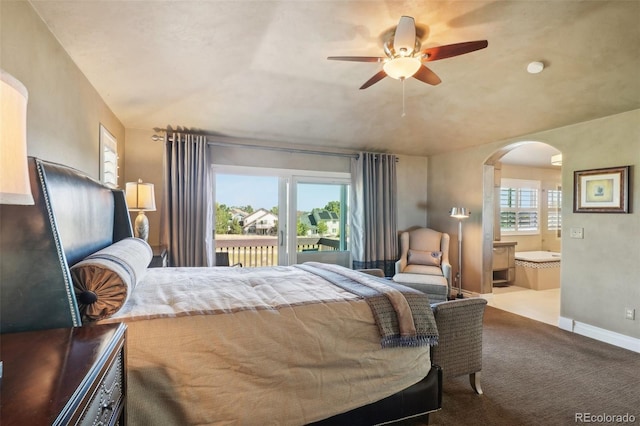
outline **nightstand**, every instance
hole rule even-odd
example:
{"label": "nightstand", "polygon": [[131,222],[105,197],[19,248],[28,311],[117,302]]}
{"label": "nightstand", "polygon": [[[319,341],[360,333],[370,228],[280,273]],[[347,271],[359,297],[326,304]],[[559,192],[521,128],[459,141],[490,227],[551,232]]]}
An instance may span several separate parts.
{"label": "nightstand", "polygon": [[150,267],[164,267],[168,266],[168,257],[167,248],[164,246],[157,245],[159,246],[151,246],[153,253],[153,257],[149,266]]}
{"label": "nightstand", "polygon": [[125,341],[126,327],[123,323],[5,334],[0,336],[1,355],[4,366],[1,382],[2,396],[0,411],[0,422],[3,426],[20,425],[125,425],[126,369],[126,346]]}

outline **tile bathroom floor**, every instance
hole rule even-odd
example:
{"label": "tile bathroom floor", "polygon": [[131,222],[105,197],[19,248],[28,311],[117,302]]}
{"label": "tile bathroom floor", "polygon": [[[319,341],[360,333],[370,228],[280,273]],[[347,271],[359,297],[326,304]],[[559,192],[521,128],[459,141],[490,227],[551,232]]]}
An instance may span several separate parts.
{"label": "tile bathroom floor", "polygon": [[508,286],[504,287],[493,287],[493,294],[480,295],[488,300],[488,305],[519,315],[552,325],[558,326],[560,311],[560,288],[545,290],[533,290],[521,287],[513,286]]}

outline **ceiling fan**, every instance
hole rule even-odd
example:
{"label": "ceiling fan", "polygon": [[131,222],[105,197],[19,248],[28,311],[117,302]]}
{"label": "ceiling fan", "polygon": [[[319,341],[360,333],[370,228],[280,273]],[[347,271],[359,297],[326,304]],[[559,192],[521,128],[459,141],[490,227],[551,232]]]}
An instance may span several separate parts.
{"label": "ceiling fan", "polygon": [[383,44],[386,57],[340,56],[331,56],[326,59],[333,60],[364,62],[375,62],[383,64],[383,68],[360,87],[360,89],[365,89],[388,76],[397,79],[404,80],[410,77],[431,85],[438,85],[442,80],[423,63],[458,56],[488,47],[487,40],[465,42],[430,48],[421,50],[421,41],[417,34],[414,18],[407,16],[402,16],[395,30],[390,32]]}

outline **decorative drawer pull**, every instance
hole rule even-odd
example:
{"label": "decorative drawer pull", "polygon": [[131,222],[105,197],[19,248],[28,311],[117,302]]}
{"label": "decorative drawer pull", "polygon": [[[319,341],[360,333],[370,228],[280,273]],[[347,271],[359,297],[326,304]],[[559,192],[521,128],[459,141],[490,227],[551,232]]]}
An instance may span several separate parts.
{"label": "decorative drawer pull", "polygon": [[111,400],[107,402],[106,401],[102,403],[101,409],[104,411],[108,410],[112,410],[115,403],[115,401]]}

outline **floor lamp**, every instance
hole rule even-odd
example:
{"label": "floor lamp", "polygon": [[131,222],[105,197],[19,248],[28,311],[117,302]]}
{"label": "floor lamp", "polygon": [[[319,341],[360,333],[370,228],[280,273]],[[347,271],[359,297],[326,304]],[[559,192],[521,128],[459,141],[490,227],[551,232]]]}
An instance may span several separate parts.
{"label": "floor lamp", "polygon": [[462,220],[469,217],[470,213],[466,208],[462,207],[453,207],[450,212],[450,217],[458,219],[458,269],[456,275],[456,280],[458,288],[457,298],[463,298],[462,289]]}

